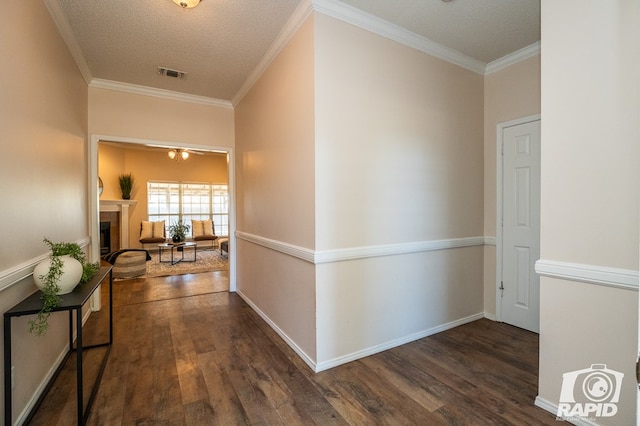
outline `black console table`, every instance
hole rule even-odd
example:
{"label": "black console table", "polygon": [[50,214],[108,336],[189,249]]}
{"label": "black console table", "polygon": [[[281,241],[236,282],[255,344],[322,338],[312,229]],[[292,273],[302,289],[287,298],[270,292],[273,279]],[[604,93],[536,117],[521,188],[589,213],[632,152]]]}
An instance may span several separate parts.
{"label": "black console table", "polygon": [[[112,290],[113,279],[112,274],[112,265],[101,267],[94,277],[89,281],[76,287],[71,293],[61,296],[62,300],[58,306],[52,310],[53,312],[62,311],[69,311],[69,350],[47,387],[47,390],[65,364],[70,354],[75,350],[77,361],[76,369],[77,383],[77,416],[79,425],[85,425],[94,399],[108,358],[113,340],[113,314],[112,303],[113,299]],[[95,345],[83,346],[82,325],[82,308],[108,275],[109,281],[109,341]],[[12,376],[11,372],[12,364],[11,341],[11,319],[18,316],[37,314],[42,308],[41,292],[39,290],[34,293],[4,313],[4,404],[5,408],[4,425],[12,425]],[[83,393],[83,360],[82,353],[83,349],[87,349],[106,346],[106,351],[88,401],[86,411],[84,410]],[[77,336],[75,348],[73,342],[73,314],[75,310],[77,329]]]}

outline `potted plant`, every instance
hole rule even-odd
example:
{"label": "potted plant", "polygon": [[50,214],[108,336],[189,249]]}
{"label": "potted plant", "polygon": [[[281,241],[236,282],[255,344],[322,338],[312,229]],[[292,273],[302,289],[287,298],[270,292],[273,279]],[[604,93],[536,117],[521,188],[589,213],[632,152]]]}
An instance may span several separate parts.
{"label": "potted plant", "polygon": [[126,174],[122,174],[118,176],[119,181],[119,185],[122,193],[122,198],[126,200],[130,199],[133,186],[135,180],[131,173]]}
{"label": "potted plant", "polygon": [[48,328],[48,318],[51,312],[60,302],[60,295],[69,293],[79,284],[86,282],[92,278],[99,269],[99,262],[93,263],[87,262],[85,254],[77,243],[54,243],[45,237],[44,242],[52,249],[50,257],[36,266],[33,273],[34,280],[42,293],[43,307],[34,320],[29,321],[29,331],[39,336],[44,335]]}
{"label": "potted plant", "polygon": [[182,220],[178,220],[178,221],[169,226],[168,230],[171,238],[174,243],[183,242],[186,238],[186,234],[191,229],[189,225],[182,222]]}

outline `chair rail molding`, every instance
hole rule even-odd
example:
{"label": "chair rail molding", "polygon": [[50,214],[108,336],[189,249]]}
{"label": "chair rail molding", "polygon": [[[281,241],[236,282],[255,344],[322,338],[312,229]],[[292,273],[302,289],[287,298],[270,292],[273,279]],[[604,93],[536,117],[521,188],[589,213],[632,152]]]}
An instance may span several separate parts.
{"label": "chair rail molding", "polygon": [[[49,251],[47,253],[40,255],[0,272],[0,292],[25,279],[32,275],[36,265],[50,256]],[[90,237],[86,237],[75,242],[83,249],[89,245],[91,241]]]}
{"label": "chair rail molding", "polygon": [[634,291],[638,291],[639,283],[639,275],[638,271],[600,266],[541,259],[535,263],[535,270],[540,276],[580,282],[597,285],[617,288]]}
{"label": "chair rail molding", "polygon": [[237,239],[253,243],[300,259],[315,264],[320,264],[385,256],[389,256],[448,249],[481,246],[495,244],[493,238],[481,236],[434,240],[392,244],[324,250],[318,251],[240,231],[236,231],[235,235]]}

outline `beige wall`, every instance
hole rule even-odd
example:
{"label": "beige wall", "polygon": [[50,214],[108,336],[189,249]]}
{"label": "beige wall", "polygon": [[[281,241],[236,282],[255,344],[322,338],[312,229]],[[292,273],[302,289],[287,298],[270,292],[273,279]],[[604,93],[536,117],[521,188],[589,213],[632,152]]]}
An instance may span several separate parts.
{"label": "beige wall", "polygon": [[[410,247],[417,242],[482,236],[483,176],[483,77],[316,12],[236,108],[237,191],[238,230],[262,241],[262,245],[241,236],[238,242],[238,289],[284,337],[320,370],[380,348],[411,340],[445,326],[482,315],[482,246],[414,253]],[[323,256],[337,251],[373,248],[382,245],[400,247],[400,255],[324,262],[317,266],[281,253],[290,250]]]}
{"label": "beige wall", "polygon": [[[316,284],[318,329],[318,364],[323,368],[428,334],[436,328],[482,313],[482,247],[471,247],[414,253],[415,243],[427,245],[435,240],[482,236],[483,174],[483,77],[393,41],[322,14],[316,14],[316,249],[322,254],[336,255],[337,260],[317,266]],[[339,255],[341,249],[358,254],[359,259],[347,260]],[[393,255],[369,256],[365,252],[392,251]]]}
{"label": "beige wall", "polygon": [[[314,116],[313,19],[308,19],[235,109],[236,114],[237,230],[262,239],[272,240],[275,244],[313,249],[314,245]],[[310,358],[316,358],[315,321],[314,265],[239,238],[237,250],[237,289],[244,297]]]}
{"label": "beige wall", "polygon": [[[585,265],[599,272],[618,271],[637,278],[639,249],[639,183],[640,131],[637,120],[640,115],[640,61],[638,47],[640,43],[640,10],[637,2],[619,1],[586,3],[579,0],[568,0],[561,2],[547,1],[542,3],[542,174],[541,257],[543,261],[553,261],[560,265],[573,264]],[[612,418],[597,418],[599,424],[636,424],[636,391],[634,366],[637,353],[638,291],[634,290],[597,286],[569,277],[558,279],[543,277],[541,281],[541,314],[539,399],[554,404],[558,402],[563,373],[586,368],[598,363],[625,374],[618,416]]]}
{"label": "beige wall", "polygon": [[135,144],[120,144],[116,146],[109,144],[101,143],[99,149],[99,175],[103,181],[104,190],[100,200],[118,200],[122,198],[118,182],[118,176],[123,173],[131,173],[136,179],[131,199],[137,202],[135,206],[130,207],[129,212],[130,229],[129,234],[130,247],[141,247],[139,241],[141,220],[148,220],[147,187],[147,181],[163,181],[224,184],[228,184],[227,154],[208,154],[203,156],[192,154],[187,160],[179,162],[169,159],[165,150],[158,150],[150,151],[137,148]]}
{"label": "beige wall", "polygon": [[[101,179],[103,183],[103,193],[99,196],[100,200],[116,200],[121,198],[121,193],[119,186],[118,178],[120,174],[133,172],[125,167],[125,158],[127,150],[123,148],[109,144],[99,143],[98,160],[98,175]],[[138,179],[136,186],[139,187],[140,183]],[[137,176],[134,173],[134,178]]]}
{"label": "beige wall", "polygon": [[[0,246],[0,283],[4,289],[0,291],[0,311],[4,312],[37,289],[30,278],[20,279],[47,250],[42,238],[47,237],[54,241],[80,241],[88,238],[87,186],[87,87],[43,3],[39,1],[0,3],[0,57],[3,65],[0,69],[0,132],[4,152],[0,157],[0,193],[4,199],[0,213],[0,230],[5,240],[12,243]],[[27,332],[29,316],[12,321],[13,345],[13,363],[15,367],[15,388],[13,392],[13,416],[16,420],[29,403],[67,344],[67,315],[54,313],[50,318],[50,329],[45,337],[36,337]]]}
{"label": "beige wall", "polygon": [[[106,136],[105,140],[132,142],[207,149],[208,147],[228,150],[233,159],[234,133],[234,113],[233,108],[221,106],[181,100],[169,99],[132,93],[124,91],[89,87],[89,107],[88,126],[91,139],[91,174],[97,166],[97,140],[99,136]],[[91,211],[93,232],[98,233],[97,202],[92,200]],[[138,223],[142,214],[140,208],[133,208],[132,212],[131,227]],[[98,242],[94,241],[92,245],[93,252],[98,252]],[[230,224],[233,228],[233,207],[231,207]],[[231,195],[233,192],[233,179],[230,178]],[[232,267],[231,285],[233,289],[233,265]],[[136,231],[131,230],[131,234],[135,235]],[[138,238],[129,240],[136,242]],[[91,177],[97,181],[97,176]]]}
{"label": "beige wall", "polygon": [[[490,237],[496,237],[496,198],[497,188],[496,175],[497,169],[496,158],[496,126],[501,123],[540,113],[540,54],[486,76],[484,80],[484,235]],[[484,251],[484,311],[491,316],[496,314],[496,247],[487,245]]]}
{"label": "beige wall", "polygon": [[484,236],[496,236],[496,126],[501,123],[540,113],[540,54],[485,76],[484,82],[484,222]]}
{"label": "beige wall", "polygon": [[317,219],[317,249],[364,246],[482,235],[483,178],[482,149],[483,107],[483,80],[482,76],[330,17],[318,13],[317,23],[316,108]]}
{"label": "beige wall", "polygon": [[218,147],[234,147],[234,113],[232,108],[201,104],[129,93],[120,91],[89,87],[89,133],[93,134],[160,141],[178,142],[188,144]]}
{"label": "beige wall", "polygon": [[236,136],[238,188],[238,230],[304,247],[314,247],[314,149],[313,128],[314,124],[313,91],[313,20],[306,22],[295,36],[236,108]]}
{"label": "beige wall", "polygon": [[[88,237],[87,133],[219,147],[237,147],[238,231],[320,255],[353,249],[397,246],[401,250],[413,242],[495,234],[495,124],[542,111],[542,259],[638,271],[638,114],[638,6],[627,1],[585,4],[577,0],[543,3],[542,106],[537,105],[537,70],[540,58],[532,58],[485,78],[318,13],[308,20],[237,107],[231,109],[87,87],[41,2],[3,2],[0,8],[0,57],[13,66],[0,69],[0,132],[11,155],[0,156],[0,167],[10,179],[0,179],[0,192],[9,200],[1,211],[3,236],[15,243],[0,250],[0,282],[5,285],[16,267],[45,253],[42,237],[73,242]],[[314,264],[242,239],[238,244],[238,289],[302,354],[321,366],[386,345],[394,344],[483,311],[494,312],[495,250],[472,247]],[[557,403],[563,373],[601,362],[626,374],[620,413],[612,424],[632,424],[635,417],[633,369],[637,347],[637,291],[542,277],[539,399]],[[21,413],[66,343],[66,317],[54,316],[48,336],[39,339],[26,333],[27,317],[16,320],[13,327],[16,380],[14,412]],[[2,290],[0,308],[5,310],[36,289],[27,279]],[[112,190],[108,178],[103,199]]]}

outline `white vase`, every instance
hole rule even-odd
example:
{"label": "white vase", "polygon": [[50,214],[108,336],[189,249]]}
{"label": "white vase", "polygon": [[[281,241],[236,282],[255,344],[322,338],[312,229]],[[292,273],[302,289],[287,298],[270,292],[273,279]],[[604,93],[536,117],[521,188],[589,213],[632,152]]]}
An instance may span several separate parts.
{"label": "white vase", "polygon": [[[69,293],[78,285],[82,277],[83,268],[81,263],[74,258],[68,255],[59,256],[63,264],[63,272],[58,283],[59,290],[56,294],[61,295]],[[41,276],[47,276],[51,262],[51,258],[49,257],[41,262],[34,268],[33,275],[33,279],[40,290],[44,290],[45,286]]]}

